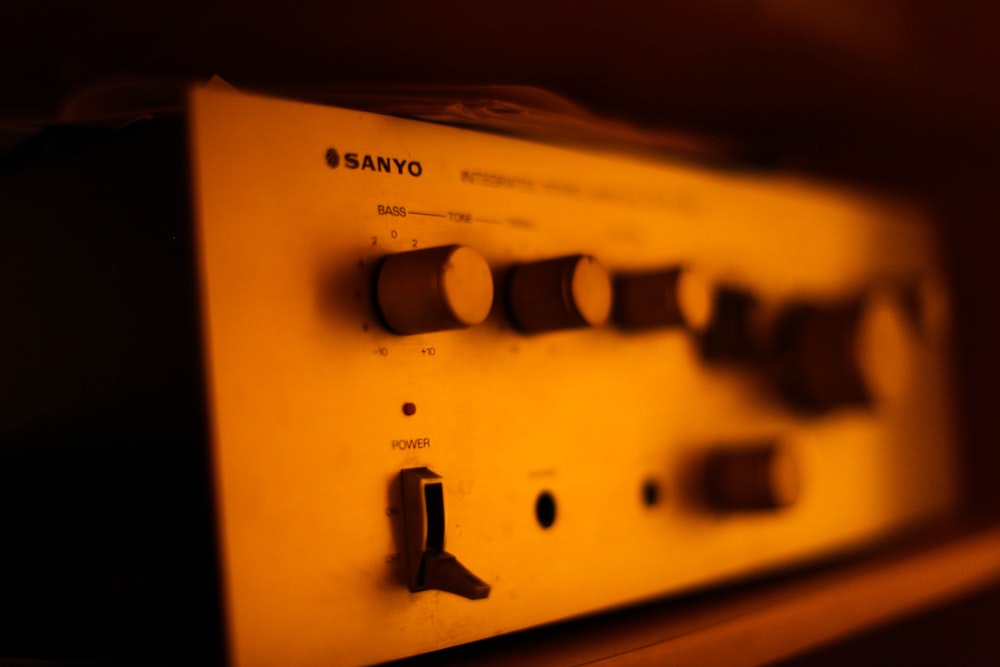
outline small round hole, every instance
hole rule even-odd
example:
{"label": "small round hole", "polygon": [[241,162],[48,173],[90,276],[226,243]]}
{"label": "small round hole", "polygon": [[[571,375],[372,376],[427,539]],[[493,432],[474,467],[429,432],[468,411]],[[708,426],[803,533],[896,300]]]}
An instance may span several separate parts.
{"label": "small round hole", "polygon": [[646,480],[642,486],[642,495],[643,503],[648,507],[652,507],[656,505],[660,502],[660,485],[654,480]]}
{"label": "small round hole", "polygon": [[416,412],[416,407],[415,403],[409,402],[405,402],[402,407],[403,414],[407,416],[413,416]]}
{"label": "small round hole", "polygon": [[552,526],[556,517],[556,506],[554,498],[548,491],[544,491],[538,495],[535,505],[535,511],[536,517],[540,525],[544,528],[548,528]]}

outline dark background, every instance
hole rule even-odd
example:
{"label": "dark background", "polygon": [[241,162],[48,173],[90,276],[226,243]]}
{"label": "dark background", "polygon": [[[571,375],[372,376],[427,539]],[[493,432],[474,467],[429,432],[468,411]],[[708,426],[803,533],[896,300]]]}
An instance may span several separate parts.
{"label": "dark background", "polygon": [[898,170],[963,169],[969,161],[991,160],[1000,141],[1000,90],[996,84],[1000,53],[996,46],[1000,6],[991,2],[926,2],[842,0],[730,0],[641,3],[568,1],[483,3],[448,0],[433,2],[378,1],[249,3],[191,2],[94,2],[7,0],[0,8],[0,117],[11,121],[56,117],[67,98],[95,83],[110,80],[203,78],[216,73],[235,83],[260,86],[297,84],[529,83],[550,88],[603,113],[646,123],[735,136],[792,154],[810,164],[833,165],[870,177],[899,178]]}
{"label": "dark background", "polygon": [[[601,114],[655,128],[669,128],[734,141],[766,163],[898,190],[927,199],[938,212],[955,295],[958,334],[956,349],[965,442],[969,455],[969,511],[996,516],[1000,503],[1000,434],[997,417],[1000,388],[1000,359],[994,341],[1000,302],[998,263],[998,161],[1000,131],[1000,3],[837,0],[692,0],[660,3],[507,1],[502,3],[369,1],[305,3],[50,2],[7,0],[0,5],[0,150],[38,125],[59,120],[68,101],[106,82],[178,83],[218,74],[235,85],[267,90],[322,86],[445,84],[532,84],[558,92]],[[960,624],[960,610],[948,621],[917,623],[901,635],[941,636],[978,626]],[[995,596],[975,600],[973,618],[998,618],[1000,607]],[[850,643],[835,655],[837,662],[850,662]]]}

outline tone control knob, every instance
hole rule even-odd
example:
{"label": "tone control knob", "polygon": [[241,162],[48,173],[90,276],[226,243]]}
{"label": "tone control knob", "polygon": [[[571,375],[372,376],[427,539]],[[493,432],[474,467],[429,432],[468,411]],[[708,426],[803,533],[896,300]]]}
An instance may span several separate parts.
{"label": "tone control knob", "polygon": [[743,447],[719,448],[709,454],[705,469],[706,494],[710,505],[718,511],[761,511],[772,510],[792,505],[799,498],[800,486],[799,470],[795,460],[788,450],[771,443]]}
{"label": "tone control knob", "polygon": [[615,319],[623,328],[640,329],[659,327],[683,326],[695,331],[702,331],[711,319],[713,308],[713,291],[710,283],[697,272],[684,268],[674,268],[669,270],[621,275],[615,279]]}
{"label": "tone control knob", "polygon": [[792,403],[806,409],[823,411],[848,406],[864,406],[898,397],[908,384],[915,344],[914,335],[902,304],[888,292],[878,292],[858,301],[829,308],[798,306],[789,309],[779,320],[776,336],[777,374],[782,391]]}
{"label": "tone control knob", "polygon": [[378,271],[376,292],[378,309],[389,328],[398,334],[413,334],[469,327],[482,323],[489,314],[493,299],[493,283],[491,271],[485,259],[475,251],[458,245],[451,245],[390,255],[382,263]]}
{"label": "tone control knob", "polygon": [[514,323],[523,331],[535,332],[602,325],[611,313],[612,289],[610,277],[604,267],[592,257],[585,255],[574,255],[565,257],[520,265],[512,269],[508,285],[509,306]]}
{"label": "tone control knob", "polygon": [[757,363],[765,356],[768,348],[766,313],[760,302],[748,291],[732,287],[720,287],[714,291],[710,320],[701,335],[701,352],[704,359],[711,363]]}

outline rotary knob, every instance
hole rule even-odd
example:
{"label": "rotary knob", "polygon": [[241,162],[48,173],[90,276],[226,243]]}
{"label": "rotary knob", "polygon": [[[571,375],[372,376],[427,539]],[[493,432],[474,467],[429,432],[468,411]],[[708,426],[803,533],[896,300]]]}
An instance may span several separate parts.
{"label": "rotary knob", "polygon": [[916,341],[901,303],[888,292],[879,292],[857,301],[832,307],[795,306],[781,316],[776,335],[777,370],[779,384],[790,402],[808,410],[821,411],[850,406],[864,406],[898,398],[908,384]]}
{"label": "rotary knob", "polygon": [[704,359],[710,363],[757,364],[770,355],[774,314],[752,294],[742,289],[724,286],[714,290],[710,320],[701,333],[701,352]]}
{"label": "rotary knob", "polygon": [[800,493],[800,477],[796,461],[788,450],[770,443],[737,448],[719,448],[709,454],[705,470],[706,476],[705,482],[707,498],[711,506],[718,511],[767,511],[789,506],[795,503]]}
{"label": "rotary knob", "polygon": [[698,273],[686,268],[674,268],[661,271],[620,275],[615,282],[615,319],[621,326],[631,329],[641,329],[657,327],[684,326],[693,331],[702,331],[711,319],[713,308],[713,292],[710,284]]}
{"label": "rotary knob", "polygon": [[475,251],[457,244],[391,255],[383,260],[376,279],[376,293],[378,309],[389,328],[398,334],[413,334],[470,327],[482,323],[490,313],[493,297],[493,283],[491,271],[485,259]]}
{"label": "rotary knob", "polygon": [[612,287],[610,278],[604,267],[592,257],[585,255],[574,255],[555,259],[519,265],[512,269],[508,285],[509,304],[512,318],[517,326],[526,333],[602,325],[610,315],[612,300]]}

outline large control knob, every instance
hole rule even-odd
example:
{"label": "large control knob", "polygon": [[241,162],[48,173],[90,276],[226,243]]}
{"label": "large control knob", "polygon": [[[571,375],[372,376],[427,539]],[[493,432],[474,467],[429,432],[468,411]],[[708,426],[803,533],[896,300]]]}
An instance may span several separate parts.
{"label": "large control knob", "polygon": [[489,314],[493,299],[493,281],[489,266],[483,257],[471,249],[456,245],[452,245],[391,255],[384,260],[378,272],[376,292],[378,309],[389,328],[398,334],[413,334],[469,327],[482,323]]}
{"label": "large control knob", "polygon": [[710,284],[696,272],[682,267],[653,272],[621,275],[615,280],[615,319],[623,327],[633,329],[660,327],[682,326],[694,331],[702,331],[711,319],[713,308],[713,292]]}
{"label": "large control knob", "polygon": [[800,490],[799,470],[795,460],[787,449],[768,443],[746,447],[720,448],[710,453],[705,469],[705,482],[707,498],[713,509],[724,512],[737,511],[768,511],[792,505],[798,498]]}
{"label": "large control knob", "polygon": [[523,331],[536,332],[601,325],[608,319],[611,310],[612,290],[610,278],[603,266],[592,257],[584,255],[575,255],[520,265],[512,269],[508,286],[509,307],[515,324]]}
{"label": "large control knob", "polygon": [[829,308],[799,306],[789,309],[780,319],[776,335],[777,370],[779,383],[786,396],[795,404],[806,409],[821,411],[849,406],[864,406],[897,398],[908,384],[915,342],[904,309],[897,299],[887,292],[874,294],[863,300]]}

